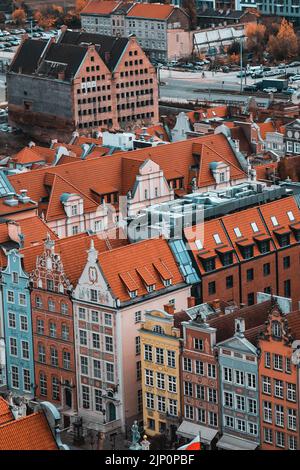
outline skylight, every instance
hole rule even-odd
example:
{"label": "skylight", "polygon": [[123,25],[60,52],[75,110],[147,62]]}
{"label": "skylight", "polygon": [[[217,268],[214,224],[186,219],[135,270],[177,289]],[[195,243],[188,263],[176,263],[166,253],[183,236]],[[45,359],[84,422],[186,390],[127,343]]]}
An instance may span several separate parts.
{"label": "skylight", "polygon": [[294,221],[295,219],[294,215],[292,211],[288,211],[287,214],[290,221]]}
{"label": "skylight", "polygon": [[279,225],[279,224],[276,217],[275,216],[271,216],[271,220],[274,227]]}
{"label": "skylight", "polygon": [[237,227],[235,227],[234,230],[236,236],[238,237],[242,237],[242,234],[239,228]]}
{"label": "skylight", "polygon": [[253,232],[258,232],[259,230],[258,226],[257,226],[256,222],[252,222],[251,225]]}
{"label": "skylight", "polygon": [[201,240],[200,239],[196,239],[198,240],[195,240],[195,244],[198,250],[199,250],[203,249],[203,245]]}
{"label": "skylight", "polygon": [[215,239],[216,244],[221,244],[222,242],[219,236],[220,235],[216,233],[216,234],[213,235],[214,241]]}

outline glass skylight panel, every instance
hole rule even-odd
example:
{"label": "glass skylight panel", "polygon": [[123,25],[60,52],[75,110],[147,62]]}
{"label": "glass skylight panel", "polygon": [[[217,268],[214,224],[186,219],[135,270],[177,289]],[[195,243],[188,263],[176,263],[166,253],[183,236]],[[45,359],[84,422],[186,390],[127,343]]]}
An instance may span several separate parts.
{"label": "glass skylight panel", "polygon": [[279,224],[276,217],[275,216],[271,216],[271,220],[274,227],[279,225]]}
{"label": "glass skylight panel", "polygon": [[216,233],[216,234],[213,235],[214,241],[215,239],[216,244],[221,244],[222,242],[219,236],[220,235]]}
{"label": "glass skylight panel", "polygon": [[251,225],[253,232],[258,232],[259,230],[257,225],[256,222],[252,222]]}
{"label": "glass skylight panel", "polygon": [[287,214],[290,221],[294,221],[295,219],[294,215],[292,211],[288,211]]}
{"label": "glass skylight panel", "polygon": [[235,227],[234,230],[236,236],[238,237],[242,237],[242,234],[239,228],[240,227]]}

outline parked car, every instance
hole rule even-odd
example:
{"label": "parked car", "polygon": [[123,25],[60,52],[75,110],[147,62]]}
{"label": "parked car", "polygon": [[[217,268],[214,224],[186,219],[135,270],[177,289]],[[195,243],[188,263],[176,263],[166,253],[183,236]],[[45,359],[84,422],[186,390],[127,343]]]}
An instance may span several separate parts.
{"label": "parked car", "polygon": [[263,91],[266,93],[276,93],[278,91],[277,88],[269,87],[268,88],[264,88]]}
{"label": "parked car", "polygon": [[262,78],[264,77],[264,73],[262,72],[256,72],[252,74],[251,73],[251,77],[254,79],[258,78]]}
{"label": "parked car", "polygon": [[282,93],[287,95],[291,95],[295,93],[297,91],[293,88],[290,87],[284,90],[282,90]]}
{"label": "parked car", "polygon": [[289,64],[287,65],[290,67],[295,67],[300,66],[300,61],[295,61]]}
{"label": "parked car", "polygon": [[273,70],[268,70],[270,71],[266,71],[264,74],[265,77],[272,76],[274,76],[275,75]]}
{"label": "parked car", "polygon": [[294,82],[295,81],[299,81],[300,79],[300,74],[297,74],[293,76],[289,79]]}
{"label": "parked car", "polygon": [[257,89],[256,85],[246,85],[245,87],[244,85],[243,91],[249,91],[253,92],[257,91]]}

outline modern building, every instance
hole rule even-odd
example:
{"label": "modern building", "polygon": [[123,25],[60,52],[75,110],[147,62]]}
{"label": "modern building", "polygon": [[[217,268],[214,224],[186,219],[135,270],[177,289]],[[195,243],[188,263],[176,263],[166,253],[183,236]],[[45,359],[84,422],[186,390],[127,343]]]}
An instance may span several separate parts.
{"label": "modern building", "polygon": [[147,124],[158,122],[158,90],[156,72],[138,43],[135,37],[121,38],[71,31],[64,28],[57,41],[50,39],[50,41],[26,39],[21,43],[7,74],[7,91],[10,123],[31,135],[47,141],[54,137],[67,141],[75,130],[100,130],[104,128],[121,129],[134,123]]}
{"label": "modern building", "polygon": [[180,371],[180,354],[181,348],[180,319],[189,318],[186,314],[181,315],[174,313],[174,307],[171,305],[166,305],[164,310],[154,310],[146,312],[140,330],[142,392],[143,402],[143,423],[146,434],[150,436],[161,434],[165,435],[173,443],[176,439],[176,431],[182,418],[181,399],[181,393],[182,379]]}
{"label": "modern building", "polygon": [[177,6],[168,4],[158,4],[116,1],[101,1],[93,0],[82,10],[81,15],[82,26],[87,32],[105,34],[122,37],[136,36],[137,40],[140,45],[150,58],[161,62],[174,58],[175,50],[174,46],[177,45],[177,58],[187,55],[191,52],[190,47],[191,43],[189,29],[190,21],[187,13],[181,8]]}
{"label": "modern building", "polygon": [[6,386],[15,396],[31,398],[34,396],[35,377],[34,368],[33,341],[33,335],[31,311],[30,282],[28,274],[24,271],[24,267],[22,261],[22,255],[15,249],[7,250],[6,258],[7,260],[7,266],[1,271],[1,293],[3,309],[4,334],[6,354]]}
{"label": "modern building", "polygon": [[299,6],[297,2],[293,2],[293,0],[283,0],[279,1],[271,0],[257,0],[257,6],[260,13],[264,15],[284,17],[290,21],[298,25],[300,20],[300,15]]}

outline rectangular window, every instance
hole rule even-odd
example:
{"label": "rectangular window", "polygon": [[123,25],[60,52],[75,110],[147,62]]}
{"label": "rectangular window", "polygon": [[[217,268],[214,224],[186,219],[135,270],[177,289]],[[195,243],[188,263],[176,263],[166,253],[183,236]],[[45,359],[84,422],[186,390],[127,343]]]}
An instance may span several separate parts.
{"label": "rectangular window", "polygon": [[210,411],[208,413],[208,421],[210,426],[212,426],[217,427],[218,423],[218,418],[217,413]]}
{"label": "rectangular window", "polygon": [[223,380],[226,382],[232,382],[232,369],[227,367],[223,367]]}
{"label": "rectangular window", "polygon": [[297,429],[297,411],[294,409],[288,409],[287,416],[287,426],[289,430],[296,431]]}
{"label": "rectangular window", "polygon": [[87,331],[85,330],[79,330],[79,334],[80,344],[82,346],[87,346]]}
{"label": "rectangular window", "polygon": [[206,410],[202,408],[198,408],[197,413],[198,411],[198,421],[201,423],[205,424],[206,422]]}
{"label": "rectangular window", "polygon": [[281,405],[276,404],[275,407],[275,423],[277,426],[284,427],[284,407]]}
{"label": "rectangular window", "polygon": [[289,450],[297,450],[297,438],[294,436],[288,436],[288,446]]}
{"label": "rectangular window", "polygon": [[79,319],[81,320],[85,320],[86,318],[86,309],[81,307],[79,307],[78,310]]}
{"label": "rectangular window", "polygon": [[176,364],[175,351],[173,351],[167,350],[167,363],[168,367],[176,368]]}
{"label": "rectangular window", "polygon": [[40,388],[40,394],[43,396],[47,396],[47,378],[45,374],[43,373],[41,373],[40,376],[39,384]]}
{"label": "rectangular window", "polygon": [[44,345],[40,344],[38,344],[38,361],[42,363],[46,363],[46,353]]}
{"label": "rectangular window", "polygon": [[146,392],[146,407],[149,409],[154,409],[154,394],[149,392]]}
{"label": "rectangular window", "polygon": [[187,397],[188,396],[192,397],[193,395],[193,384],[190,382],[185,381],[184,384],[184,393]]}
{"label": "rectangular window", "polygon": [[196,384],[196,398],[200,399],[201,400],[205,400],[205,387],[202,385]]}
{"label": "rectangular window", "polygon": [[246,432],[246,421],[242,419],[236,419],[236,429],[241,432]]}
{"label": "rectangular window", "polygon": [[145,370],[145,384],[148,386],[154,386],[154,374],[152,370],[146,369]]}
{"label": "rectangular window", "polygon": [[247,281],[252,281],[254,278],[254,272],[253,268],[249,269],[247,271]]}
{"label": "rectangular window", "polygon": [[19,305],[22,306],[26,306],[26,295],[22,293],[19,293]]}
{"label": "rectangular window", "polygon": [[257,401],[255,399],[249,398],[248,399],[248,412],[254,415],[258,414],[257,413]]}
{"label": "rectangular window", "polygon": [[287,400],[289,401],[296,402],[296,384],[291,383],[287,383]]}
{"label": "rectangular window", "polygon": [[171,399],[169,399],[169,414],[173,416],[177,416],[178,412],[177,411],[177,400]]}
{"label": "rectangular window", "polygon": [[91,313],[91,318],[93,323],[99,323],[99,313],[98,311],[92,310]]}
{"label": "rectangular window", "polygon": [[93,359],[93,377],[99,379],[101,379],[101,361],[97,360],[98,359]]}
{"label": "rectangular window", "polygon": [[28,321],[26,316],[22,315],[20,317],[20,327],[21,331],[28,331]]}
{"label": "rectangular window", "polygon": [[165,388],[165,374],[158,372],[157,371],[156,378],[156,384],[158,389],[160,389],[164,390]]}
{"label": "rectangular window", "polygon": [[112,353],[114,351],[113,342],[113,337],[109,336],[105,336],[105,348],[106,352],[108,352]]}
{"label": "rectangular window", "polygon": [[208,402],[213,403],[217,403],[217,390],[212,388],[208,388],[207,390],[208,398]]}
{"label": "rectangular window", "polygon": [[19,370],[17,366],[11,366],[11,373],[12,387],[15,388],[19,388]]}
{"label": "rectangular window", "polygon": [[233,393],[225,391],[224,390],[223,396],[223,400],[224,406],[229,408],[233,408]]}
{"label": "rectangular window", "polygon": [[264,359],[265,359],[264,363],[266,368],[270,368],[271,366],[271,356],[270,352],[265,352],[264,355]]}
{"label": "rectangular window", "polygon": [[176,376],[168,376],[168,391],[172,393],[176,393],[177,391],[177,383]]}
{"label": "rectangular window", "polygon": [[274,396],[279,398],[283,398],[284,396],[283,385],[283,381],[275,379],[274,380]]}
{"label": "rectangular window", "polygon": [[153,358],[152,347],[151,345],[145,344],[144,349],[144,359],[147,361],[151,361],[152,363]]}
{"label": "rectangular window", "polygon": [[204,373],[204,363],[202,361],[196,360],[195,361],[195,373],[198,375],[202,375],[203,377]]}
{"label": "rectangular window", "polygon": [[216,378],[216,366],[213,364],[208,363],[207,368],[208,366],[207,373],[208,377],[212,378]]}
{"label": "rectangular window", "polygon": [[163,396],[158,395],[157,398],[157,410],[162,413],[165,413],[166,411],[166,398]]}
{"label": "rectangular window", "polygon": [[141,345],[140,336],[137,336],[135,339],[135,354],[138,355],[141,353]]}
{"label": "rectangular window", "polygon": [[17,339],[12,337],[10,337],[10,354],[13,356],[17,356],[18,354],[17,343]]}
{"label": "rectangular window", "polygon": [[198,338],[194,338],[194,349],[199,351],[203,351],[203,340]]}
{"label": "rectangular window", "polygon": [[52,399],[55,400],[59,400],[59,381],[57,377],[52,377]]}
{"label": "rectangular window", "polygon": [[9,327],[12,328],[16,328],[16,317],[15,313],[11,312],[9,312],[8,315],[8,319]]}
{"label": "rectangular window", "polygon": [[240,411],[245,411],[245,397],[240,395],[236,395],[235,397],[236,403],[236,409]]}
{"label": "rectangular window", "polygon": [[264,433],[263,431],[264,437],[264,442],[270,444],[274,443],[273,442],[273,434],[272,429],[268,428],[264,428]]}
{"label": "rectangular window", "polygon": [[7,302],[10,303],[14,303],[14,292],[9,290],[7,292]]}
{"label": "rectangular window", "polygon": [[188,419],[193,420],[194,418],[194,410],[193,406],[189,405],[185,405],[185,417]]}
{"label": "rectangular window", "polygon": [[269,377],[263,376],[262,379],[262,390],[264,394],[272,395],[271,394],[271,378]]}
{"label": "rectangular window", "polygon": [[286,447],[285,446],[285,437],[284,432],[282,432],[276,431],[276,446],[282,448]]}
{"label": "rectangular window", "polygon": [[71,368],[71,356],[70,352],[66,351],[63,351],[63,368],[68,369],[66,370],[70,370]]}
{"label": "rectangular window", "polygon": [[256,436],[258,433],[258,428],[257,424],[250,422],[248,422],[248,433],[251,435]]}
{"label": "rectangular window", "polygon": [[80,367],[82,376],[83,375],[89,375],[88,364],[88,357],[84,356],[80,356],[80,363],[81,367]]}
{"label": "rectangular window", "polygon": [[233,287],[233,276],[231,275],[229,276],[227,276],[226,279],[226,288],[229,289]]}
{"label": "rectangular window", "polygon": [[255,390],[256,388],[256,375],[251,373],[247,373],[247,387]]}
{"label": "rectangular window", "polygon": [[21,342],[22,356],[23,359],[29,359],[29,342],[27,341],[22,340]]}
{"label": "rectangular window", "polygon": [[113,383],[114,381],[114,364],[110,363],[106,363],[106,374],[107,382],[109,382]]}
{"label": "rectangular window", "polygon": [[264,422],[271,423],[272,423],[272,403],[267,401],[263,401],[263,418]]}
{"label": "rectangular window", "polygon": [[273,366],[275,370],[282,371],[283,369],[283,359],[282,355],[274,354],[273,357]]}
{"label": "rectangular window", "polygon": [[164,352],[163,348],[156,348],[156,364],[164,364]]}
{"label": "rectangular window", "polygon": [[183,370],[187,372],[192,372],[192,362],[190,358],[188,358],[184,357],[183,360]]}
{"label": "rectangular window", "polygon": [[112,316],[111,314],[105,313],[104,318],[104,322],[106,326],[112,326]]}
{"label": "rectangular window", "polygon": [[56,348],[52,347],[50,349],[50,353],[51,365],[57,367],[58,367],[58,352]]}
{"label": "rectangular window", "polygon": [[230,416],[225,415],[224,418],[224,426],[228,427],[233,429],[234,427],[234,418]]}
{"label": "rectangular window", "polygon": [[103,411],[102,410],[102,391],[99,389],[95,388],[94,390],[95,404],[95,410],[99,412]]}
{"label": "rectangular window", "polygon": [[84,385],[82,385],[82,405],[84,409],[89,409],[90,407],[90,390],[88,386]]}
{"label": "rectangular window", "polygon": [[143,312],[139,311],[136,311],[134,315],[135,315],[135,323],[141,322],[141,313]]}
{"label": "rectangular window", "polygon": [[284,281],[284,296],[289,298],[290,296],[291,298],[291,279],[290,281],[289,279]]}
{"label": "rectangular window", "polygon": [[31,390],[31,386],[30,371],[27,369],[23,369],[23,387],[24,391],[30,392]]}
{"label": "rectangular window", "polygon": [[94,349],[100,349],[100,335],[97,333],[92,333],[92,345]]}

